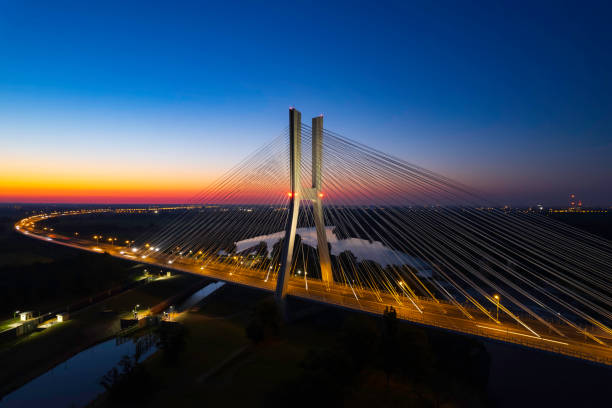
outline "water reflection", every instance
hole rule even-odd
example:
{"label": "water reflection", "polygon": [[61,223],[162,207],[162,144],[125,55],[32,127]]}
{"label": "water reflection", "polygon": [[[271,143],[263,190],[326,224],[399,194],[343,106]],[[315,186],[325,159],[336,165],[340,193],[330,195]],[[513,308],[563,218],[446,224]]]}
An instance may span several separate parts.
{"label": "water reflection", "polygon": [[[0,408],[21,408],[41,406],[49,408],[83,407],[105,390],[100,384],[101,378],[119,362],[123,356],[136,354],[137,343],[131,340],[123,343],[111,339],[81,352],[4,397],[0,402]],[[139,347],[142,351],[140,362],[155,352],[155,346],[142,348],[142,342]]]}

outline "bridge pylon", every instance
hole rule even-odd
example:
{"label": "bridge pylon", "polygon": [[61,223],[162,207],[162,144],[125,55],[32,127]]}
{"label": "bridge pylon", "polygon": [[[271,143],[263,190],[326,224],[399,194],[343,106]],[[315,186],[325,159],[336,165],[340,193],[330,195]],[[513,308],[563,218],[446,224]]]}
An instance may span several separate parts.
{"label": "bridge pylon", "polygon": [[329,249],[326,234],[322,202],[324,197],[321,189],[322,181],[323,120],[323,116],[319,116],[312,119],[312,188],[301,188],[300,182],[301,144],[301,113],[293,108],[289,108],[290,167],[290,191],[289,214],[281,256],[281,262],[275,294],[278,300],[283,301],[287,294],[287,286],[292,266],[296,231],[300,204],[301,200],[310,200],[313,205],[313,210],[317,239],[317,245],[322,279],[328,291],[332,287],[333,279]]}
{"label": "bridge pylon", "polygon": [[321,189],[322,183],[322,162],[323,140],[323,116],[321,115],[312,119],[312,189],[309,193],[313,204],[313,211],[316,231],[317,233],[317,243],[322,280],[329,291],[333,283],[333,278],[331,266],[331,261],[327,239],[324,219],[323,202],[324,195]]}

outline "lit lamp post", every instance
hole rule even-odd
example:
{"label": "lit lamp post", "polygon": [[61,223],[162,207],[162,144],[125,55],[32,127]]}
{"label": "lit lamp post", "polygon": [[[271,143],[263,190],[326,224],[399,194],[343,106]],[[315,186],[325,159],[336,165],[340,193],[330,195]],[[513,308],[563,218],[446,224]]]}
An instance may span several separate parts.
{"label": "lit lamp post", "polygon": [[497,294],[495,294],[494,297],[496,301],[497,311],[496,319],[499,323],[499,314],[500,296]]}
{"label": "lit lamp post", "polygon": [[138,307],[140,307],[140,306],[138,303],[134,308],[133,313],[134,313],[134,317],[137,321],[138,317]]}
{"label": "lit lamp post", "polygon": [[92,237],[96,240],[96,244],[99,244],[99,240],[101,237],[97,235],[95,235]]}
{"label": "lit lamp post", "polygon": [[268,272],[264,281],[265,282],[267,282],[269,278],[269,275],[272,269],[272,266],[269,266]]}

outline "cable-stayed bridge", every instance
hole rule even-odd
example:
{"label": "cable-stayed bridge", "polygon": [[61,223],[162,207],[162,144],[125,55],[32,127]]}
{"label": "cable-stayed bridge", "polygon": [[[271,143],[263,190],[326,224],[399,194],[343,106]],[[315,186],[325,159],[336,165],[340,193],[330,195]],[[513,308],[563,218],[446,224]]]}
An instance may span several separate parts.
{"label": "cable-stayed bridge", "polygon": [[27,235],[86,250],[109,253],[114,256],[272,291],[282,306],[289,295],[379,315],[387,307],[396,308],[399,318],[427,325],[523,345],[612,365],[612,243],[534,212],[505,211],[494,206],[467,187],[448,178],[326,130],[321,116],[313,118],[310,125],[302,123],[300,112],[290,108],[288,128],[269,143],[260,148],[191,200],[190,206],[177,209],[172,221],[123,244],[105,243],[44,231],[37,223],[50,217],[81,214],[87,211],[35,215],[19,222],[15,228]]}

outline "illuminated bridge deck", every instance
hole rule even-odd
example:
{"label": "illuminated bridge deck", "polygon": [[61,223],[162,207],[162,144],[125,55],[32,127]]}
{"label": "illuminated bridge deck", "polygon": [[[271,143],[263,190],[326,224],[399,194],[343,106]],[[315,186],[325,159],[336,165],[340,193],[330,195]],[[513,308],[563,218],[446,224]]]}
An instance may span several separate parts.
{"label": "illuminated bridge deck", "polygon": [[[493,320],[480,310],[470,305],[460,305],[424,298],[417,298],[415,302],[407,297],[369,290],[336,283],[327,291],[320,280],[291,276],[288,285],[288,292],[290,296],[357,311],[380,315],[387,306],[394,306],[400,319],[424,325],[515,344],[609,365],[612,365],[612,336],[595,327],[589,329],[604,345],[587,338],[584,334],[565,325],[549,322],[561,335],[554,332],[540,322],[528,316],[521,316],[521,319],[532,331],[509,319],[500,318],[499,323]],[[113,210],[97,210],[93,211],[74,211],[32,216],[18,222],[15,227],[19,232],[33,238],[86,251],[109,254],[118,258],[168,269],[204,276],[222,281],[273,292],[277,283],[275,276],[262,277],[249,269],[220,263],[209,263],[205,267],[190,260],[190,258],[178,259],[169,264],[166,260],[149,255],[145,257],[124,247],[69,237],[43,230],[37,226],[37,222],[56,216],[81,214],[93,212],[104,212]],[[471,319],[466,317],[466,313],[470,315]]]}

